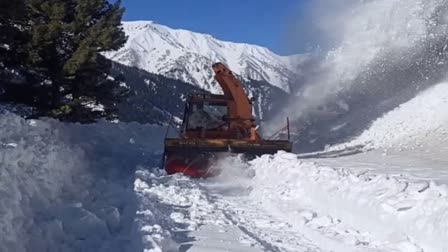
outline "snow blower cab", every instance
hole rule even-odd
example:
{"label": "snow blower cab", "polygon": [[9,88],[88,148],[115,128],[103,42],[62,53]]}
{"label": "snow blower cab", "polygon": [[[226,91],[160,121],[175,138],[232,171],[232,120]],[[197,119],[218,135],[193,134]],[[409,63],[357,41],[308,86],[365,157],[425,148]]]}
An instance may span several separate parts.
{"label": "snow blower cab", "polygon": [[223,90],[224,95],[202,94],[189,95],[186,104],[179,138],[166,138],[163,165],[168,174],[181,173],[193,177],[208,177],[216,175],[220,172],[210,168],[220,153],[240,153],[250,159],[265,154],[273,154],[280,150],[292,151],[292,144],[289,140],[263,140],[257,130],[257,126],[252,115],[252,101],[249,99],[239,81],[223,63],[217,63],[212,66],[215,74],[215,78]]}

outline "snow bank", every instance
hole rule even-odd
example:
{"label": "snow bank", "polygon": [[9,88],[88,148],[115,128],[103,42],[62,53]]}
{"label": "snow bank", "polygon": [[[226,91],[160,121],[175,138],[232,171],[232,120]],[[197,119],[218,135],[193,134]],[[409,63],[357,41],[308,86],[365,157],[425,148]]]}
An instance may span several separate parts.
{"label": "snow bank", "polygon": [[26,121],[19,117],[12,114],[5,114],[0,116],[0,193],[1,197],[0,208],[0,243],[3,251],[26,251],[28,243],[37,243],[43,237],[52,235],[62,230],[62,224],[56,220],[45,223],[46,227],[38,226],[40,213],[60,201],[60,197],[64,190],[73,186],[72,174],[74,169],[83,169],[84,165],[83,153],[78,149],[70,147],[61,140],[60,131],[51,127],[50,123]]}
{"label": "snow bank", "polygon": [[65,124],[52,120],[25,120],[14,114],[2,111],[0,117],[0,195],[2,199],[0,203],[0,251],[135,251],[141,242],[136,233],[133,221],[135,217],[137,205],[133,186],[135,169],[138,164],[158,163],[157,153],[161,148],[164,129],[148,125],[113,123],[103,122],[91,125]]}
{"label": "snow bank", "polygon": [[437,85],[426,90],[411,100],[405,103],[373,122],[371,126],[358,137],[352,141],[348,143],[332,147],[330,150],[344,149],[351,146],[365,145],[368,148],[394,148],[402,150],[409,148],[415,148],[423,146],[429,142],[430,144],[445,143],[448,138],[448,81]]}
{"label": "snow bank", "polygon": [[[357,174],[343,169],[336,169],[302,161],[300,161],[295,154],[280,153],[273,156],[266,155],[250,162],[257,173],[251,183],[252,187],[251,197],[257,200],[269,208],[289,217],[291,222],[310,223],[312,219],[321,216],[331,216],[337,218],[326,224],[322,222],[322,217],[316,224],[320,226],[333,225],[332,222],[341,222],[348,227],[357,227],[381,240],[390,242],[389,247],[403,251],[448,251],[446,240],[448,236],[448,187],[437,185],[432,182],[412,182],[401,180],[385,175],[373,175],[366,173]],[[311,213],[305,209],[312,209]],[[363,241],[354,241],[358,243]]]}

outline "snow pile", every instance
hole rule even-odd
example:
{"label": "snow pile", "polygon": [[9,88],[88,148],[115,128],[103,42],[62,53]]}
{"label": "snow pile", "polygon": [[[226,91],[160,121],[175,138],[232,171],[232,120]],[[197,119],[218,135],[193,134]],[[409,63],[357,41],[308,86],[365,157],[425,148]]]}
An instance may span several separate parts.
{"label": "snow pile", "polygon": [[[251,166],[256,170],[256,174],[251,184],[252,188],[251,197],[272,212],[278,212],[285,216],[292,223],[301,223],[305,225],[316,225],[322,227],[334,226],[337,222],[348,230],[354,227],[361,228],[358,232],[366,232],[377,240],[382,240],[385,244],[372,244],[376,246],[388,246],[390,250],[409,251],[448,251],[446,240],[448,236],[448,189],[446,185],[440,186],[432,182],[410,182],[385,175],[374,175],[362,172],[358,174],[347,170],[320,166],[314,163],[300,161],[295,154],[280,153],[273,156],[266,155],[251,162]],[[370,243],[369,238],[365,240],[349,240],[347,241],[356,244]],[[347,239],[346,231],[341,231],[340,239]],[[333,218],[324,218],[331,215]]]}
{"label": "snow pile", "polygon": [[331,150],[344,149],[351,146],[365,145],[368,148],[384,148],[388,149],[392,148],[401,150],[420,147],[431,147],[425,145],[431,145],[444,144],[448,138],[448,102],[448,82],[444,82],[430,88],[408,102],[405,103],[373,122],[371,126],[358,137],[349,143],[332,147]]}
{"label": "snow pile", "polygon": [[113,123],[103,122],[91,125],[65,124],[52,120],[33,120],[27,121],[9,112],[0,112],[0,194],[2,198],[0,205],[0,251],[133,251],[140,246],[141,242],[133,222],[136,214],[137,204],[133,186],[136,166],[140,164],[156,164],[159,160],[157,152],[161,148],[164,129],[148,125]]}

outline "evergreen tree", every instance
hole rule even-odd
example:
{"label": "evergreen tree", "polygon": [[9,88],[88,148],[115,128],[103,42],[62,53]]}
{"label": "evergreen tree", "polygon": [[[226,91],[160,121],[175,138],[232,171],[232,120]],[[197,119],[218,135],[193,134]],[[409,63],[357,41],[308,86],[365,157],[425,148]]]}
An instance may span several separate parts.
{"label": "evergreen tree", "polygon": [[[30,86],[23,82],[22,73],[26,57],[26,51],[25,44],[27,40],[26,25],[27,19],[25,9],[25,0],[19,0],[11,1],[9,0],[0,0],[0,101],[27,103],[33,100],[33,94],[25,91],[30,89]],[[21,82],[21,86],[17,84]]]}
{"label": "evergreen tree", "polygon": [[[120,5],[120,1],[112,4],[105,0],[0,0],[0,100],[26,104],[36,108],[35,116],[49,116],[69,121],[91,122],[100,117],[113,118],[117,115],[117,104],[128,90],[120,86],[121,80],[111,76],[111,62],[101,55],[102,52],[119,49],[126,41],[126,37],[121,27],[121,20],[124,10]],[[12,80],[11,73],[23,78],[19,86]]]}
{"label": "evergreen tree", "polygon": [[25,42],[25,33],[23,32],[23,28],[25,19],[24,12],[25,6],[23,0],[17,0],[13,1],[7,0],[0,0],[0,76],[6,72],[5,69],[19,66],[23,62],[24,48],[20,46]]}
{"label": "evergreen tree", "polygon": [[120,6],[120,1],[113,4],[103,0],[78,0],[75,9],[74,21],[72,25],[72,33],[75,34],[73,41],[74,52],[72,56],[64,67],[65,72],[72,77],[73,98],[75,102],[73,108],[79,111],[86,110],[81,104],[100,104],[104,106],[104,111],[96,111],[95,116],[104,116],[110,118],[117,116],[117,104],[122,97],[127,93],[127,89],[120,87],[120,79],[111,78],[110,73],[112,65],[110,61],[105,58],[99,53],[111,50],[117,50],[127,41],[121,26],[121,20],[124,10]]}
{"label": "evergreen tree", "polygon": [[40,83],[35,101],[40,115],[46,115],[69,121],[91,122],[100,117],[114,117],[117,102],[124,93],[120,88],[120,83],[110,76],[111,63],[99,53],[118,49],[125,43],[126,38],[121,27],[121,19],[124,11],[119,2],[112,4],[105,0],[27,0],[29,23],[30,42],[28,44],[28,66],[33,78],[33,82]]}
{"label": "evergreen tree", "polygon": [[28,0],[28,6],[30,18],[29,22],[30,24],[30,41],[27,46],[28,54],[28,68],[31,72],[34,78],[28,81],[37,82],[42,92],[39,92],[38,99],[36,105],[41,112],[45,113],[62,105],[62,92],[67,89],[63,68],[65,63],[69,58],[69,48],[67,48],[67,42],[71,38],[68,30],[70,18],[70,1],[60,0]]}

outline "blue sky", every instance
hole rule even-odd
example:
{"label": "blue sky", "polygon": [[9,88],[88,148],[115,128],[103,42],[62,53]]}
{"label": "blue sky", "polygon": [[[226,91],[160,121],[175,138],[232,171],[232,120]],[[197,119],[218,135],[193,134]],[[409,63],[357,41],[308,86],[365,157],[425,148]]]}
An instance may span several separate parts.
{"label": "blue sky", "polygon": [[297,15],[301,6],[307,0],[230,0],[222,1],[200,0],[122,0],[122,4],[126,9],[124,20],[128,21],[137,20],[151,20],[161,24],[169,26],[173,28],[180,28],[210,34],[219,39],[223,40],[256,44],[267,47],[279,54],[287,54],[292,53],[292,49],[286,44],[286,32]]}

